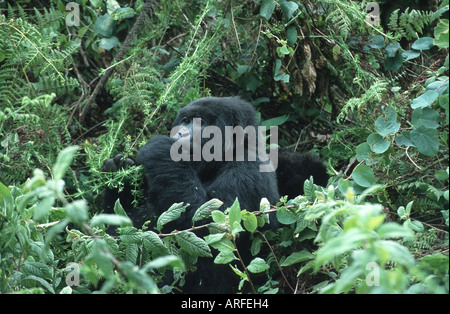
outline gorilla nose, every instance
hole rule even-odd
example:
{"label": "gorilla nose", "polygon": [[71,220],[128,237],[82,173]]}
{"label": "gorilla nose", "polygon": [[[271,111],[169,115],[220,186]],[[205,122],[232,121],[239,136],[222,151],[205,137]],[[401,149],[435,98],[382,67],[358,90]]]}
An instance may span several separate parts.
{"label": "gorilla nose", "polygon": [[176,139],[180,139],[183,138],[190,137],[190,132],[189,128],[185,127],[180,127],[174,132],[172,132],[171,137]]}

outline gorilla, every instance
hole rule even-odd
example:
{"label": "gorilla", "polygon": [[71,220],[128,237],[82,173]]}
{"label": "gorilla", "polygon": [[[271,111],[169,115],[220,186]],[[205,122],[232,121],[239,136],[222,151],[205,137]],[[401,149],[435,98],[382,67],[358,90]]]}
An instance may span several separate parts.
{"label": "gorilla", "polygon": [[[315,183],[325,186],[328,179],[325,166],[318,158],[285,150],[278,151],[278,166],[266,153],[265,138],[257,124],[255,110],[252,105],[238,97],[209,97],[194,101],[180,110],[173,124],[171,136],[157,135],[138,151],[136,163],[129,158],[123,159],[121,154],[104,162],[103,171],[115,171],[120,168],[137,164],[142,164],[146,172],[144,185],[146,202],[144,210],[130,212],[130,217],[136,227],[141,227],[146,220],[167,210],[172,204],[182,202],[189,205],[180,218],[173,222],[170,228],[180,230],[192,227],[192,218],[197,208],[212,198],[217,198],[223,202],[222,209],[230,207],[237,198],[242,209],[258,211],[262,198],[267,198],[271,204],[277,203],[281,196],[287,195],[292,198],[303,193],[303,182],[312,175]],[[212,258],[205,262],[201,258],[197,264],[198,268],[190,280],[186,279],[185,292],[196,293],[229,293],[236,286],[234,280],[237,276],[231,273],[228,265],[214,265]],[[120,193],[113,190],[105,190],[104,203],[105,212],[111,212],[118,197],[126,211],[131,209],[131,196],[129,187]],[[272,217],[270,228],[276,228],[276,218]],[[239,248],[249,244],[242,245],[238,243]],[[244,250],[249,251],[249,245]]]}

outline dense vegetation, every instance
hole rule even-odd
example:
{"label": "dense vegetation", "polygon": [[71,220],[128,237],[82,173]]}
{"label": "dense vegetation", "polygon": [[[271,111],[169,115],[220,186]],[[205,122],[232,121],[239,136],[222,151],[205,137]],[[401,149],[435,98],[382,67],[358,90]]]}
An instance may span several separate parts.
{"label": "dense vegetation", "polygon": [[[1,1],[0,38],[0,293],[87,293],[99,290],[111,293],[169,293],[183,289],[184,272],[194,271],[197,258],[208,258],[219,251],[214,263],[230,265],[241,280],[240,290],[247,293],[448,293],[449,160],[448,139],[449,113],[449,34],[448,1],[382,1],[376,7],[366,1],[180,0],[144,1],[101,0],[49,1]],[[216,210],[221,202],[213,199],[198,210],[196,217],[212,216],[212,223],[166,234],[158,232],[184,210],[183,204],[176,204],[157,219],[157,228],[135,229],[118,202],[114,214],[101,213],[101,191],[106,187],[121,187],[126,182],[136,183],[142,180],[140,166],[106,174],[100,170],[104,160],[121,151],[132,157],[152,135],[166,133],[178,109],[193,100],[208,95],[220,96],[239,95],[256,106],[262,125],[280,127],[280,146],[319,154],[327,163],[331,178],[327,188],[317,187],[312,180],[305,182],[305,195],[270,205],[262,199],[260,212],[248,212],[237,203],[224,212]],[[235,239],[243,232],[252,233],[254,259],[246,266],[235,248]],[[273,210],[282,226],[277,232],[261,230],[264,215]],[[210,234],[202,239],[192,231],[208,226]],[[142,193],[135,191],[135,204],[142,203]],[[108,226],[119,226],[118,234],[109,233]]]}

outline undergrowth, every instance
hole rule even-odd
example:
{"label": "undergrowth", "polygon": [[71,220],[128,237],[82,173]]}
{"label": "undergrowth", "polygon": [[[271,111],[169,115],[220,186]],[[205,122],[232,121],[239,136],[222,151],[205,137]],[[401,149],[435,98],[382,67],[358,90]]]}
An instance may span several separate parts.
{"label": "undergrowth", "polygon": [[[385,8],[378,25],[367,13],[368,1],[164,1],[153,2],[138,33],[128,42],[128,33],[148,3],[136,0],[131,8],[126,1],[78,1],[80,25],[67,25],[66,1],[54,0],[42,8],[37,0],[32,11],[10,1],[0,3],[0,212],[0,293],[169,293],[183,291],[184,275],[195,268],[197,258],[214,258],[215,264],[228,264],[240,280],[239,291],[245,293],[449,293],[448,264],[448,210],[449,198],[448,137],[449,115],[448,1],[439,1],[435,9],[417,7]],[[209,95],[239,95],[255,104],[261,124],[281,127],[281,145],[318,154],[327,162],[331,178],[327,187],[317,187],[311,179],[304,183],[304,195],[270,204],[263,198],[259,211],[251,212],[240,208],[238,200],[229,209],[218,210],[222,201],[213,199],[199,208],[190,229],[161,233],[162,226],[179,217],[186,205],[175,204],[158,218],[155,228],[135,229],[119,202],[111,215],[101,212],[101,198],[104,188],[122,188],[126,181],[137,187],[143,179],[140,166],[105,174],[101,168],[104,161],[120,151],[132,158],[151,136],[167,132],[178,109],[191,101]],[[253,259],[247,264],[241,259],[235,242],[241,233],[251,233]],[[268,214],[275,212],[281,228],[264,232]],[[91,95],[108,68],[114,70],[99,94]],[[134,204],[143,205],[142,191],[134,190]],[[122,59],[111,61],[124,44],[127,49]],[[207,237],[196,236],[197,229],[209,230]],[[211,223],[195,220],[210,216]],[[116,235],[110,232],[111,226],[119,227]]]}

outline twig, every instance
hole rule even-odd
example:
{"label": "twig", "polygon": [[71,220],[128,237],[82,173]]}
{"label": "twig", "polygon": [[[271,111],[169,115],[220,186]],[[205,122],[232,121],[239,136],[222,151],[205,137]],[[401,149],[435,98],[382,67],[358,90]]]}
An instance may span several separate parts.
{"label": "twig", "polygon": [[297,290],[293,288],[287,279],[283,271],[275,254],[272,247],[268,241],[264,234],[259,231],[256,231],[260,234],[261,234],[264,239],[265,242],[268,246],[271,251],[271,252],[274,257],[275,261],[277,264],[278,268],[284,279],[287,284],[291,290],[295,293],[296,291]]}
{"label": "twig", "polygon": [[408,149],[411,147],[409,145],[406,149],[405,154],[406,152],[406,155],[408,158],[414,165],[415,166],[420,170],[422,170],[421,167],[416,164],[409,155],[408,153]]}
{"label": "twig", "polygon": [[246,267],[244,262],[241,256],[237,247],[236,241],[234,236],[233,238],[232,236],[233,243],[235,247],[236,252],[238,256],[239,261],[240,261],[246,275],[249,283],[251,287],[253,294],[257,294],[256,290],[252,281],[249,273],[247,267]]}

